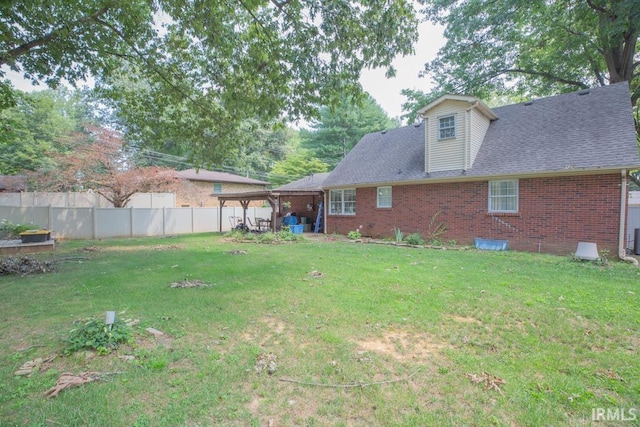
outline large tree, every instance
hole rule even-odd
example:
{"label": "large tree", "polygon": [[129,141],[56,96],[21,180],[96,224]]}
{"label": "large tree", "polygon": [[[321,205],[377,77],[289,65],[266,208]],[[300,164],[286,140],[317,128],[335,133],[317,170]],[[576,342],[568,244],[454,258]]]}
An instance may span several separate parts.
{"label": "large tree", "polygon": [[[640,61],[637,44],[640,31],[640,0],[495,0],[489,1],[421,0],[427,18],[433,22],[445,26],[446,43],[434,60],[426,64],[425,72],[437,82],[434,94],[449,92],[470,94],[485,98],[504,93],[529,96],[543,96],[625,81],[630,82],[632,103],[636,104],[640,96]],[[419,93],[405,92],[410,100],[418,98]]]}
{"label": "large tree", "polygon": [[269,181],[274,186],[279,186],[305,177],[317,173],[328,172],[329,165],[311,156],[304,149],[276,163],[269,174]]}
{"label": "large tree", "polygon": [[175,170],[156,166],[139,167],[132,163],[133,156],[128,152],[120,134],[112,130],[87,124],[83,131],[73,133],[66,140],[68,151],[51,153],[56,163],[55,168],[43,168],[29,175],[34,187],[39,191],[65,191],[92,190],[102,195],[116,207],[125,207],[134,194],[140,192],[169,190],[176,180]]}
{"label": "large tree", "polygon": [[53,162],[49,153],[53,151],[66,150],[65,145],[62,143],[66,135],[79,130],[82,123],[90,119],[82,93],[59,88],[55,91],[51,90],[29,93],[16,91],[12,94],[13,106],[0,109],[0,174],[14,174],[26,171],[52,166]]}
{"label": "large tree", "polygon": [[237,129],[248,118],[267,122],[285,116],[290,119],[313,116],[320,105],[334,103],[343,94],[358,95],[361,91],[358,81],[361,70],[370,67],[389,67],[395,55],[411,53],[417,37],[417,21],[412,1],[356,0],[239,0],[206,2],[183,0],[52,0],[44,4],[40,0],[0,1],[0,64],[21,72],[29,79],[56,86],[63,78],[75,84],[92,75],[126,119],[124,131],[133,133],[128,140],[146,143],[154,139],[189,145],[192,158],[210,163],[221,162],[238,141],[247,137]]}
{"label": "large tree", "polygon": [[327,106],[321,110],[320,118],[311,123],[311,130],[301,130],[301,146],[310,151],[312,155],[325,163],[329,164],[331,168],[335,167],[339,162],[364,135],[371,132],[380,131],[398,126],[397,120],[390,119],[384,111],[371,96],[367,95],[361,102],[355,102],[345,97],[338,105],[332,108]]}

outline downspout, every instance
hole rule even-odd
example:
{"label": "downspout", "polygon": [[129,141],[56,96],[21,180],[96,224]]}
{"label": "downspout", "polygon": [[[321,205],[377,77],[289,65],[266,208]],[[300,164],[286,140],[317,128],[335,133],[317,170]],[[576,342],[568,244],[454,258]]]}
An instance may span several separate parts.
{"label": "downspout", "polygon": [[621,172],[622,179],[621,184],[621,194],[620,217],[619,244],[619,251],[618,255],[621,260],[625,261],[630,262],[636,266],[638,266],[638,260],[632,257],[627,256],[626,251],[624,247],[624,243],[626,217],[627,210],[626,206],[627,198],[627,172],[624,168]]}

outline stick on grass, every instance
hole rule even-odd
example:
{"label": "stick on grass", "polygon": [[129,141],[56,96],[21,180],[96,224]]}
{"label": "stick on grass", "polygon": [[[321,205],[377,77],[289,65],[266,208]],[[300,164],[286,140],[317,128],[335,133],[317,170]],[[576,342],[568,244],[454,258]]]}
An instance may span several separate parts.
{"label": "stick on grass", "polygon": [[398,379],[367,383],[347,384],[326,384],[322,383],[306,382],[290,379],[284,378],[280,378],[280,382],[287,382],[302,385],[318,387],[339,388],[362,388],[370,386],[388,384],[407,381],[417,374],[420,370],[418,369],[406,377]]}

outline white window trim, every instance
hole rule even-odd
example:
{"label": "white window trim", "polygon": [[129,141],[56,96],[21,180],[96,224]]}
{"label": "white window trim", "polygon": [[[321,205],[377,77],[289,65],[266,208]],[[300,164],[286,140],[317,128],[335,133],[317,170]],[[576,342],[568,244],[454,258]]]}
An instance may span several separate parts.
{"label": "white window trim", "polygon": [[[519,179],[506,179],[504,180],[493,180],[488,182],[488,212],[493,213],[518,213],[519,209]],[[492,187],[492,183],[500,183],[503,182],[515,182],[515,195],[493,195],[491,191]],[[515,210],[508,210],[492,209],[492,199],[497,198],[511,198],[515,196]]]}
{"label": "white window trim", "polygon": [[[356,192],[355,188],[346,188],[348,189],[330,190],[329,193],[329,215],[342,215],[355,216],[356,212],[355,201],[354,202],[354,207],[353,212],[345,212],[345,204],[344,191],[354,191],[354,200]],[[332,194],[340,192],[340,212],[335,212],[333,209],[333,205]]]}
{"label": "white window trim", "polygon": [[[392,194],[393,194],[391,186],[384,186],[382,187],[377,187],[376,193],[377,195],[377,208],[392,208],[393,204],[393,199]],[[385,205],[381,204],[380,193],[382,189],[388,189],[390,194],[389,195],[389,200],[388,205]]]}
{"label": "white window trim", "polygon": [[[456,114],[448,114],[450,115],[441,116],[437,118],[437,132],[438,140],[442,140],[455,139],[457,135],[457,119]],[[442,128],[441,125],[443,119],[447,119],[449,118],[453,118],[453,126],[451,127]],[[443,129],[450,129],[453,128],[453,136],[441,137],[441,133]]]}
{"label": "white window trim", "polygon": [[[223,193],[222,188],[222,183],[220,182],[214,182],[213,185],[213,194],[221,194]],[[219,186],[220,190],[221,191],[216,191],[216,186]]]}

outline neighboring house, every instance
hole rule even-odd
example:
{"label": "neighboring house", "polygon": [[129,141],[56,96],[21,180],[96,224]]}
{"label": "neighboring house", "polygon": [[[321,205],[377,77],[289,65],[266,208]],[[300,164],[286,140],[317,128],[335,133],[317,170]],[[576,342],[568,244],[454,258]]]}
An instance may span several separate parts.
{"label": "neighboring house", "polygon": [[0,192],[5,192],[16,193],[23,192],[27,190],[27,177],[22,175],[0,175]]}
{"label": "neighboring house", "polygon": [[417,232],[428,238],[439,225],[447,229],[438,239],[468,245],[476,238],[507,240],[511,249],[562,254],[574,253],[579,241],[593,242],[614,254],[623,254],[626,247],[624,227],[627,213],[628,171],[640,167],[628,84],[620,83],[603,87],[490,109],[479,99],[467,96],[445,95],[420,110],[423,122],[392,130],[368,134],[356,145],[324,182],[327,199],[326,232],[345,234],[358,228],[364,236],[392,237],[394,226],[406,234]]}
{"label": "neighboring house", "polygon": [[[177,176],[181,181],[176,190],[176,205],[179,207],[219,207],[218,195],[223,195],[229,193],[240,193],[258,191],[266,189],[268,182],[258,180],[228,173],[203,170],[190,169],[177,172]],[[262,206],[263,201],[255,201],[251,204],[257,206]]]}

